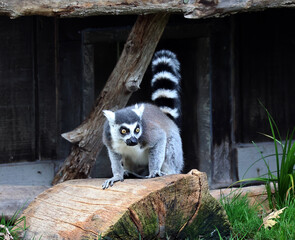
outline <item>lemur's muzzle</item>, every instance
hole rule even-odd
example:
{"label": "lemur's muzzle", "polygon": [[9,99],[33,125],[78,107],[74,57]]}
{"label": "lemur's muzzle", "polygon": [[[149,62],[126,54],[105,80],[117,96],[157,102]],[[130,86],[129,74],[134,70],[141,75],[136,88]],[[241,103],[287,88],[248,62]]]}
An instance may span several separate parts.
{"label": "lemur's muzzle", "polygon": [[126,140],[126,144],[129,146],[134,146],[138,144],[138,139],[134,137],[132,137]]}

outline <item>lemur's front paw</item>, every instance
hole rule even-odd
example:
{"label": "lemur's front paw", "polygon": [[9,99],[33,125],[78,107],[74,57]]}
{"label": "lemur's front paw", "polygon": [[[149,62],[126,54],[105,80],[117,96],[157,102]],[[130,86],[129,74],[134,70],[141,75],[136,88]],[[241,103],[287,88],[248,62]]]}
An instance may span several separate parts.
{"label": "lemur's front paw", "polygon": [[151,173],[146,177],[148,178],[152,178],[164,176],[165,174],[159,170],[153,170],[155,171],[151,171]]}
{"label": "lemur's front paw", "polygon": [[119,176],[115,176],[107,180],[102,184],[102,188],[105,189],[109,187],[112,187],[115,182],[120,181],[124,181],[124,178]]}

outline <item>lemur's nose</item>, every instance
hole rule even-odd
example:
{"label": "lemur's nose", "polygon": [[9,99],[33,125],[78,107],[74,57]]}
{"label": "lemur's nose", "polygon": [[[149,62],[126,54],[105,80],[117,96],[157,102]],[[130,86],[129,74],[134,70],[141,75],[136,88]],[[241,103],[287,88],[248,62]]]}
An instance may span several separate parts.
{"label": "lemur's nose", "polygon": [[137,138],[133,137],[130,138],[126,140],[126,144],[129,146],[134,146],[138,144],[138,142]]}

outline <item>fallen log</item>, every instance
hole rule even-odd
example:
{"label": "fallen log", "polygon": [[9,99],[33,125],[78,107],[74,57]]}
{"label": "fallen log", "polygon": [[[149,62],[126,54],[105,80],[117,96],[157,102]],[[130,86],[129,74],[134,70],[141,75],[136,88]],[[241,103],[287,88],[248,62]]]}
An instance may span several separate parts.
{"label": "fallen log", "polygon": [[23,213],[26,218],[26,223],[29,228],[26,234],[26,238],[43,239],[100,239],[122,239],[166,239],[167,235],[171,239],[197,239],[201,236],[206,239],[218,239],[218,230],[222,236],[229,236],[230,226],[224,210],[216,199],[211,196],[208,190],[206,174],[193,169],[189,174],[170,175],[151,179],[127,179],[123,182],[119,182],[109,189],[102,190],[101,185],[105,179],[94,179],[72,180],[54,186],[38,196]]}

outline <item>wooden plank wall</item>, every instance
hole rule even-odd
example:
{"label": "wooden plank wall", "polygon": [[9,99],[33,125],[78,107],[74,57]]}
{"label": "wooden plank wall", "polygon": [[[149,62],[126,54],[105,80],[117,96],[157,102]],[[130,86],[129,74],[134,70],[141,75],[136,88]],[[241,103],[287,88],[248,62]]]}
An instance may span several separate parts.
{"label": "wooden plank wall", "polygon": [[1,163],[6,163],[20,161],[33,161],[37,159],[56,159],[56,146],[58,130],[57,117],[57,89],[56,84],[57,78],[56,71],[56,67],[58,60],[56,57],[55,22],[55,18],[35,17],[26,17],[13,20],[6,17],[0,17],[0,24],[1,31],[0,36],[0,50],[1,54],[0,63],[0,83],[1,99],[0,130],[1,142],[0,159]]}
{"label": "wooden plank wall", "polygon": [[231,18],[226,18],[221,21],[215,19],[212,23],[212,28],[210,42],[210,57],[211,61],[210,65],[211,81],[212,131],[212,147],[211,151],[212,165],[212,169],[211,173],[212,183],[217,187],[224,187],[236,180],[235,163],[232,157],[232,97],[231,87],[232,81],[232,65],[231,58],[232,60],[231,23]]}
{"label": "wooden plank wall", "polygon": [[33,44],[34,30],[33,18],[20,18],[13,21],[5,17],[0,17],[0,41],[1,39],[0,50],[1,55],[0,62],[0,113],[0,155],[2,163],[18,161],[25,159],[31,161],[35,159],[35,152],[36,148],[35,139],[35,95],[34,66],[34,48]]}
{"label": "wooden plank wall", "polygon": [[57,45],[55,31],[56,23],[56,19],[51,18],[35,17],[35,37],[34,41],[35,54],[34,63],[36,95],[36,106],[35,110],[36,122],[35,130],[36,140],[36,159],[56,159],[57,156],[56,149],[58,138],[58,125],[57,118],[58,114],[57,109],[58,108],[57,101],[58,92],[57,79],[58,79],[56,66],[58,62],[56,50],[55,46]]}
{"label": "wooden plank wall", "polygon": [[257,132],[271,134],[266,114],[260,105],[259,100],[263,103],[273,116],[277,122],[283,138],[286,136],[287,131],[295,126],[295,113],[293,105],[294,100],[295,82],[294,53],[295,55],[295,32],[293,31],[294,15],[294,10],[288,9],[279,11],[273,10],[262,13],[250,14],[240,14],[235,17],[236,25],[236,51],[238,66],[237,79],[235,91],[237,107],[235,117],[236,124],[235,129],[236,142],[246,143],[266,141],[270,141],[265,137]]}
{"label": "wooden plank wall", "polygon": [[[57,66],[58,82],[58,117],[59,128],[60,133],[71,131],[81,123],[82,119],[81,110],[82,112],[82,74],[81,33],[79,32],[80,26],[79,21],[76,19],[70,21],[70,19],[59,19],[57,32],[58,44],[57,48],[59,62]],[[58,139],[57,154],[60,159],[68,156],[71,144],[59,136]]]}

